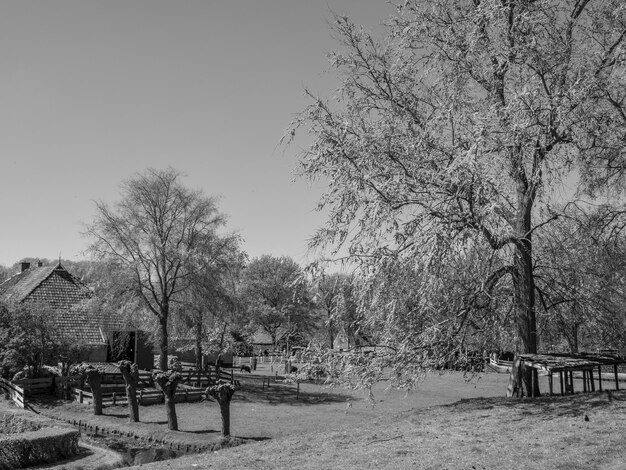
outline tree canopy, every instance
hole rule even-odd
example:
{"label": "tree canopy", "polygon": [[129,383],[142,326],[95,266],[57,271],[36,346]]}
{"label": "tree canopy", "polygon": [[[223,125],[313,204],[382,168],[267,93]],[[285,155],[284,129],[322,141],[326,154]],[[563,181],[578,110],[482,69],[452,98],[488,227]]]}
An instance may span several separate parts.
{"label": "tree canopy", "polygon": [[[626,158],[626,5],[620,1],[593,2],[577,0],[407,0],[387,22],[385,38],[378,39],[343,16],[336,16],[333,30],[342,48],[329,56],[342,84],[330,100],[310,94],[314,102],[294,122],[290,134],[307,127],[315,142],[299,156],[303,176],[327,181],[329,189],[319,204],[329,212],[328,224],[313,239],[316,246],[344,246],[351,260],[361,264],[372,289],[363,291],[378,338],[388,355],[380,364],[393,367],[400,383],[408,383],[418,363],[429,367],[463,345],[473,332],[490,327],[496,317],[508,317],[515,328],[516,351],[537,353],[536,246],[540,235],[565,213],[569,201],[604,197],[609,204],[621,204]],[[525,376],[525,387],[530,388],[530,376]]]}
{"label": "tree canopy", "polygon": [[225,217],[218,211],[215,199],[204,195],[201,191],[189,189],[182,184],[182,173],[172,168],[163,170],[149,169],[122,183],[120,201],[111,206],[103,202],[96,202],[97,215],[87,229],[87,233],[92,239],[90,250],[97,259],[109,260],[127,269],[131,273],[133,292],[141,299],[143,306],[155,315],[159,322],[160,370],[168,370],[168,319],[173,299],[188,289],[195,275],[211,266],[215,259],[212,247],[217,231],[225,225]]}

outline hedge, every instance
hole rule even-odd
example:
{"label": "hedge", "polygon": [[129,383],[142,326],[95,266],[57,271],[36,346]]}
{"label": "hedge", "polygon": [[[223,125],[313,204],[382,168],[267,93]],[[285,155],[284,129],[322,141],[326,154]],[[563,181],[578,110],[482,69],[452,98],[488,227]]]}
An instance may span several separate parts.
{"label": "hedge", "polygon": [[46,463],[51,463],[70,458],[78,453],[78,440],[80,435],[79,431],[66,428],[53,428],[45,427],[38,430],[16,434],[6,434],[0,436],[0,470],[11,470]]}

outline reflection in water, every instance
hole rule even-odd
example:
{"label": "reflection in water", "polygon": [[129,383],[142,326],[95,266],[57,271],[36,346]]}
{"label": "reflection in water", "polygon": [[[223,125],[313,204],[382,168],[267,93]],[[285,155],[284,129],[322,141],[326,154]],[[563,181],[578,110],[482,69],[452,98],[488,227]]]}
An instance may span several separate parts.
{"label": "reflection in water", "polygon": [[127,466],[143,464],[171,459],[178,457],[178,453],[169,449],[157,447],[137,447],[136,443],[131,443],[116,439],[99,435],[88,435],[89,440],[95,445],[106,447],[120,454],[123,460],[123,466]]}

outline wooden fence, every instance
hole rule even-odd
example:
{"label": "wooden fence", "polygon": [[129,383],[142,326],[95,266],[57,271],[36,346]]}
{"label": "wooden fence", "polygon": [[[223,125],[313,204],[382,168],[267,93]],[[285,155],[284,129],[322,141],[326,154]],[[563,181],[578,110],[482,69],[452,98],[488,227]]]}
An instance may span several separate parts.
{"label": "wooden fence", "polygon": [[[54,377],[17,380],[13,382],[0,378],[0,387],[19,407],[25,408],[28,397],[39,395],[54,395],[60,398],[68,398],[73,397],[76,401],[89,403],[93,396],[90,387],[82,382],[80,377],[76,376],[72,377]],[[214,368],[206,371],[185,370],[181,373],[183,386],[178,390],[175,397],[176,401],[191,401],[198,400],[204,396],[204,389],[208,386],[217,382],[218,378],[234,383],[234,372],[220,369],[219,376]],[[127,403],[125,392],[125,383],[121,373],[107,373],[102,376],[103,402],[115,404]],[[155,389],[150,371],[140,371],[139,378],[140,388],[137,393],[141,404],[150,404],[163,401],[163,393]]]}
{"label": "wooden fence", "polygon": [[25,408],[26,406],[25,390],[21,387],[10,382],[10,381],[0,378],[0,387],[15,403],[19,408]]}
{"label": "wooden fence", "polygon": [[[206,396],[205,390],[200,388],[192,388],[182,387],[176,390],[174,398],[176,402],[187,402],[198,401],[202,399]],[[159,403],[163,403],[165,398],[163,392],[155,389],[147,389],[149,390],[139,389],[137,395],[138,403],[143,406]],[[129,403],[125,393],[114,393],[103,393],[102,400],[103,404],[119,405]],[[91,404],[93,403],[93,393],[78,389],[74,389],[74,398],[76,402]]]}

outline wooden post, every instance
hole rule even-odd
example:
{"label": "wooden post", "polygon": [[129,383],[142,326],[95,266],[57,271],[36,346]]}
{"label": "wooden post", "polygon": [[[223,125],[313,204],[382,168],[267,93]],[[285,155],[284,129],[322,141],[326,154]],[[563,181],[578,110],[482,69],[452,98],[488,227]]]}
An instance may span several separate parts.
{"label": "wooden post", "polygon": [[590,387],[592,392],[595,392],[595,383],[593,375],[593,369],[590,369],[588,372],[590,380]]}
{"label": "wooden post", "polygon": [[559,371],[560,381],[560,388],[561,394],[563,397],[564,393],[564,384],[563,375],[563,371]]}
{"label": "wooden post", "polygon": [[112,397],[112,403],[114,407],[116,404],[116,394],[117,393],[113,392]]}
{"label": "wooden post", "polygon": [[598,375],[599,387],[599,391],[602,391],[602,380],[601,365],[599,365],[598,368]]}
{"label": "wooden post", "polygon": [[188,389],[185,388],[184,393],[185,391],[185,402],[188,402],[189,401],[188,396]]}
{"label": "wooden post", "polygon": [[299,380],[297,383],[297,388],[296,399],[299,399]]}
{"label": "wooden post", "polygon": [[83,390],[79,390],[79,403],[83,404]]}
{"label": "wooden post", "polygon": [[587,392],[588,391],[587,382],[587,371],[583,369],[582,371],[583,387],[583,392]]}
{"label": "wooden post", "polygon": [[548,375],[549,385],[549,392],[552,397],[553,394],[553,378],[551,370]]}
{"label": "wooden post", "polygon": [[139,397],[139,405],[140,405],[144,404],[142,403],[143,397],[143,390],[144,389],[140,390]]}
{"label": "wooden post", "polygon": [[573,371],[570,370],[569,373],[569,380],[571,387],[571,391],[573,395],[574,393],[574,386],[573,375]]}
{"label": "wooden post", "polygon": [[619,390],[618,370],[618,365],[616,364],[614,364],[614,374],[615,380],[616,390]]}

